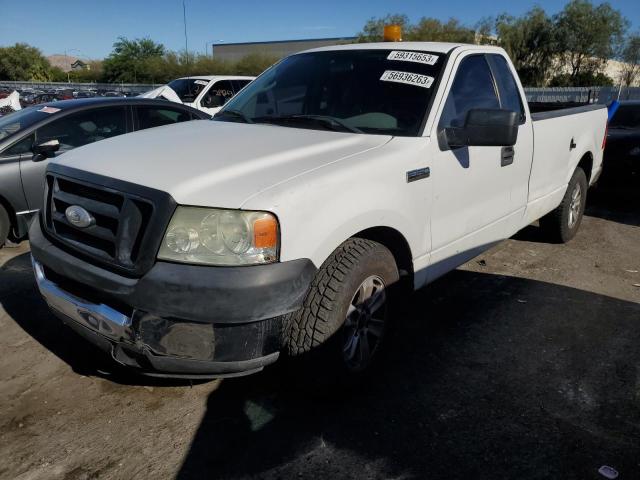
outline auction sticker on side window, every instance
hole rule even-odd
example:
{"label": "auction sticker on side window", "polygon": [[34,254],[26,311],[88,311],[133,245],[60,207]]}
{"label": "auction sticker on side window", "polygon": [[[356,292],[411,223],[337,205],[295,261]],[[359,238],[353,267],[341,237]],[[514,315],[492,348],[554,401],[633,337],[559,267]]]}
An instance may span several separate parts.
{"label": "auction sticker on side window", "polygon": [[207,80],[195,80],[194,83],[197,84],[202,85],[206,85],[210,82]]}
{"label": "auction sticker on side window", "polygon": [[429,65],[433,65],[437,62],[439,57],[435,55],[425,53],[408,51],[391,51],[387,58],[389,60],[402,61],[418,63]]}
{"label": "auction sticker on side window", "polygon": [[430,88],[435,78],[429,76],[408,72],[386,70],[380,78],[381,81],[394,82],[417,86],[425,88]]}

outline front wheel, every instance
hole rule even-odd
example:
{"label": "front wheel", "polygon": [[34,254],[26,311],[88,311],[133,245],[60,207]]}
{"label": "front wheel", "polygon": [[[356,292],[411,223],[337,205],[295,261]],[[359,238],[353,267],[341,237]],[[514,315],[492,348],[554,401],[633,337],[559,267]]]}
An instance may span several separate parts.
{"label": "front wheel", "polygon": [[540,225],[550,238],[559,243],[565,243],[569,241],[576,235],[581,223],[586,203],[588,184],[585,172],[579,166],[575,171],[569,183],[561,204],[554,210],[540,219]]}
{"label": "front wheel", "polygon": [[375,361],[379,354],[389,328],[391,307],[394,303],[395,291],[398,287],[399,275],[395,260],[390,251],[380,243],[360,238],[351,238],[335,250],[318,271],[301,309],[288,318],[288,353],[292,356],[305,356],[312,360],[312,364],[327,373],[336,374],[359,374],[368,369]]}

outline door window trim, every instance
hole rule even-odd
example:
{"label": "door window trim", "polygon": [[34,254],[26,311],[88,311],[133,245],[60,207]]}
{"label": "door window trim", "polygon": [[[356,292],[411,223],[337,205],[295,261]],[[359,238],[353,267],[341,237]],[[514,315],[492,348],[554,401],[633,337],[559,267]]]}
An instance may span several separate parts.
{"label": "door window trim", "polygon": [[504,108],[503,105],[502,93],[497,80],[497,74],[494,63],[494,57],[500,57],[505,60],[509,72],[518,92],[518,98],[520,106],[520,118],[519,125],[526,123],[527,115],[523,103],[520,89],[511,69],[508,60],[504,56],[497,53],[484,53],[492,75],[501,108]]}
{"label": "door window trim", "polygon": [[[443,94],[431,128],[437,140],[439,150],[440,152],[451,150],[448,146],[443,145],[440,139],[442,130],[440,127],[441,118],[444,112],[444,108],[461,66],[468,58],[482,56],[488,68],[495,94],[499,104],[501,106],[497,83],[492,69],[485,52],[479,52],[470,50],[461,52],[459,56],[455,58],[450,77],[449,82],[445,85]],[[441,76],[444,76],[444,69],[442,69]],[[448,53],[447,58],[450,58]]]}

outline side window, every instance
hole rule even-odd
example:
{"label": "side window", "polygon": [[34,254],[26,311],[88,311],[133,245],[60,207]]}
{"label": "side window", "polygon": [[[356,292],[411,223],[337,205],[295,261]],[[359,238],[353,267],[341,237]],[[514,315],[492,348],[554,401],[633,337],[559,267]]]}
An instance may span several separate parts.
{"label": "side window", "polygon": [[5,157],[13,156],[17,155],[30,153],[36,135],[32,134],[15,143],[5,150],[0,156]]}
{"label": "side window", "polygon": [[168,108],[163,108],[148,106],[137,107],[138,121],[138,129],[140,130],[187,121],[192,119],[191,115],[189,112]]}
{"label": "side window", "polygon": [[525,118],[524,109],[520,93],[515,80],[505,58],[500,55],[492,54],[487,56],[493,70],[498,88],[500,99],[501,108],[511,110],[519,113],[521,121],[524,122]]}
{"label": "side window", "polygon": [[439,125],[439,129],[463,126],[467,112],[472,109],[483,108],[500,108],[498,97],[495,90],[493,78],[491,72],[484,55],[473,55],[464,59],[459,66],[441,116]]}
{"label": "side window", "polygon": [[250,80],[235,80],[233,81],[234,89],[235,93],[239,92],[239,91],[252,81]]}
{"label": "side window", "polygon": [[215,83],[206,93],[201,101],[201,105],[206,108],[214,108],[223,106],[234,94],[233,83],[229,80],[222,80]]}
{"label": "side window", "polygon": [[126,133],[126,110],[122,107],[106,107],[92,110],[79,112],[62,117],[47,124],[37,130],[36,135],[38,143],[54,139],[59,141],[61,150],[68,150],[101,140]]}

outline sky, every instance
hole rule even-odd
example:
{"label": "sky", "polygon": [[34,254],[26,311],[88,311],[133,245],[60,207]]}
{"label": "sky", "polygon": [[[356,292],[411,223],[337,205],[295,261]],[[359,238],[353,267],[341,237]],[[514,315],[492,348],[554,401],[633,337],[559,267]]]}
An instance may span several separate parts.
{"label": "sky", "polygon": [[[353,36],[358,33],[369,18],[383,16],[388,13],[405,13],[413,22],[426,15],[444,20],[454,16],[471,27],[481,18],[505,12],[518,16],[538,4],[551,14],[561,11],[566,0],[540,0],[536,1],[496,0],[489,2],[478,0],[419,1],[345,0],[259,0],[221,1],[185,0],[189,51],[204,53],[207,46],[214,42],[226,43]],[[88,0],[30,0],[26,3],[15,0],[0,0],[0,46],[24,42],[39,48],[45,55],[66,53],[81,58],[98,59],[107,56],[118,36],[133,38],[149,37],[171,50],[183,50],[185,46],[182,0],[157,0],[152,2],[137,0],[103,0],[99,2]],[[640,31],[640,0],[610,0],[611,4],[622,12],[632,23],[632,30]]]}

